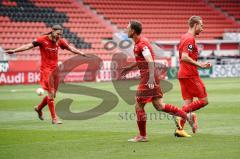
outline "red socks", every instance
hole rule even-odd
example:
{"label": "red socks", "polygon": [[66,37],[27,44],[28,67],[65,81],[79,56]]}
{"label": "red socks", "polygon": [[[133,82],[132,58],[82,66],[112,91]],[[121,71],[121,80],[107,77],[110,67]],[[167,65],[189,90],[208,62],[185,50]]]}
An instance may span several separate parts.
{"label": "red socks", "polygon": [[50,99],[48,98],[47,102],[51,116],[53,120],[57,118],[55,111],[54,100],[55,99]]}
{"label": "red socks", "polygon": [[55,112],[54,99],[49,99],[48,96],[45,96],[42,101],[38,106],[37,109],[41,111],[47,104],[49,108],[49,109],[52,119],[56,119],[57,117]]}
{"label": "red socks", "polygon": [[48,96],[45,96],[42,100],[42,101],[38,106],[37,108],[40,112],[48,103],[47,104]]}
{"label": "red socks", "polygon": [[206,105],[204,100],[197,100],[193,102],[186,106],[183,106],[182,110],[186,112],[187,113],[195,111],[205,106]]}
{"label": "red socks", "polygon": [[[188,105],[183,106],[182,109],[184,111],[187,113],[195,111],[205,106],[206,105],[204,100],[197,100],[193,102]],[[181,118],[180,123],[182,127],[183,128],[185,124],[186,120],[182,119]]]}
{"label": "red socks", "polygon": [[186,120],[187,118],[187,114],[182,110],[177,107],[170,104],[165,104],[162,110],[163,111],[172,115],[181,117],[182,118]]}
{"label": "red socks", "polygon": [[[181,122],[181,125],[184,126],[184,124],[187,119],[187,113],[197,110],[205,106],[206,104],[204,100],[197,100],[186,106],[183,106],[182,110],[177,107],[170,104],[165,104],[161,110],[172,115],[181,117],[182,118],[180,122]],[[144,108],[140,109],[136,109],[137,118],[137,122],[141,137],[142,136],[146,136],[146,114]],[[54,107],[53,105],[53,109],[54,111]],[[54,112],[55,114],[55,111]]]}
{"label": "red socks", "polygon": [[137,119],[137,123],[139,130],[141,136],[146,136],[146,114],[144,108],[140,109],[136,109]]}

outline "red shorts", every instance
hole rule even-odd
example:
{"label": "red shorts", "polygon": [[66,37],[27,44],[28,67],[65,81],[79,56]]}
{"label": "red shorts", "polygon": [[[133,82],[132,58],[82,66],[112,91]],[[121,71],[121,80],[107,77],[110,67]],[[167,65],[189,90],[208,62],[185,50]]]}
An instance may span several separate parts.
{"label": "red shorts", "polygon": [[48,91],[52,91],[56,92],[58,88],[59,82],[59,77],[57,72],[55,73],[48,71],[40,71],[40,83],[43,89]]}
{"label": "red shorts", "polygon": [[141,79],[140,84],[138,86],[136,96],[136,102],[139,103],[144,103],[153,102],[151,101],[155,98],[162,98],[163,96],[162,89],[161,91],[160,84],[160,78],[157,78],[155,77],[156,86],[155,84],[154,89],[150,89],[146,84],[148,81],[148,76],[145,76],[147,77]]}
{"label": "red shorts", "polygon": [[207,94],[206,89],[204,84],[200,78],[201,77],[195,77],[191,78],[180,78],[179,80],[181,88],[182,96],[183,99],[185,100],[189,99],[193,99],[195,97],[199,98],[203,98],[207,97]]}

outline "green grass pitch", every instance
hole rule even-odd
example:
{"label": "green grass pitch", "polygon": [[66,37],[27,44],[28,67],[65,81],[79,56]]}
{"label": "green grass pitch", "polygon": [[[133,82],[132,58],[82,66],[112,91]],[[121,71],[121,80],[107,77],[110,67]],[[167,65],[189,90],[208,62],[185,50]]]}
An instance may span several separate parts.
{"label": "green grass pitch", "polygon": [[[199,159],[205,158],[230,159],[238,159],[240,154],[240,78],[219,78],[217,79],[203,79],[206,86],[209,97],[209,105],[205,108],[197,112],[199,124],[198,134],[194,134],[192,138],[174,138],[173,133],[175,128],[173,120],[165,118],[166,119],[150,120],[147,123],[147,127],[149,142],[145,143],[130,143],[126,141],[137,134],[137,129],[135,120],[123,119],[122,116],[125,112],[134,113],[134,106],[128,105],[120,98],[119,103],[112,111],[93,119],[82,121],[70,121],[64,120],[64,125],[52,125],[47,107],[44,110],[46,120],[40,121],[33,110],[33,106],[37,105],[41,99],[34,93],[35,89],[40,86],[35,85],[25,86],[0,86],[0,159],[102,159],[142,159],[160,159]],[[70,94],[66,94],[58,93],[57,101],[65,97],[69,97],[73,99],[72,111],[77,112],[87,110],[102,101],[100,99],[89,97]],[[179,85],[177,80],[171,80],[174,86],[174,89],[164,95],[164,102],[179,105],[182,103]],[[82,83],[88,86],[106,90],[116,93],[111,82],[108,83]],[[146,107],[147,114],[157,112],[149,103]],[[189,125],[185,129],[190,132]]]}

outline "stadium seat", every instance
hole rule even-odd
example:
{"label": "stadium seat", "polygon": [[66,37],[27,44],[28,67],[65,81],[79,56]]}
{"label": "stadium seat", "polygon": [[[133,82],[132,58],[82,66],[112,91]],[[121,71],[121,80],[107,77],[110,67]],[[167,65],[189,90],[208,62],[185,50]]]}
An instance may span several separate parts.
{"label": "stadium seat", "polygon": [[[225,28],[239,28],[240,25],[234,21],[230,19],[220,12],[215,10],[209,5],[203,1],[187,0],[177,1],[179,0],[165,1],[166,0],[148,1],[140,0],[136,1],[122,0],[123,1],[113,0],[103,0],[99,1],[91,0],[84,0],[84,4],[88,5],[99,14],[103,15],[105,19],[110,20],[114,24],[120,29],[125,28],[129,20],[134,19],[140,20],[143,24],[143,33],[151,40],[174,40],[179,39],[179,37],[182,33],[186,32],[187,24],[187,20],[190,16],[195,15],[199,15],[203,17],[204,21],[204,28],[206,32],[199,37],[202,39],[214,39],[221,38]],[[221,0],[226,1],[228,0]]]}
{"label": "stadium seat", "polygon": [[[78,48],[82,49],[85,53],[93,53],[102,52],[101,43],[103,39],[109,39],[112,35],[112,31],[104,25],[95,17],[87,11],[84,7],[73,0],[31,0],[11,2],[12,1],[3,0],[0,5],[0,40],[1,46],[5,49],[9,49],[14,48],[26,43],[31,42],[34,38],[50,31],[51,25],[56,24],[62,24],[65,28],[64,32],[64,36],[67,40]],[[27,51],[16,55],[18,59],[22,59],[31,58],[39,59],[39,54],[33,53],[32,57],[32,51]],[[21,6],[24,8],[24,12],[21,11]]]}

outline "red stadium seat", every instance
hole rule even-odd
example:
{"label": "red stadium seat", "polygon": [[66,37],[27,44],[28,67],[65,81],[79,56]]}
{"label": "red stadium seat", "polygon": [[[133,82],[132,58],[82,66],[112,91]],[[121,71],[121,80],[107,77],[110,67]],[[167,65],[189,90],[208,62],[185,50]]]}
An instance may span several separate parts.
{"label": "red stadium seat", "polygon": [[[85,42],[91,43],[91,48],[85,50],[89,53],[93,52],[97,49],[98,50],[102,48],[101,43],[102,39],[111,38],[112,36],[112,30],[111,30],[100,22],[97,18],[88,12],[84,7],[73,0],[60,0],[62,1],[54,0],[31,0],[35,6],[40,7],[53,7],[56,11],[65,13],[68,18],[68,22],[66,22],[62,25],[66,28],[69,28],[72,32],[76,33],[79,37],[83,37]],[[50,29],[45,23],[41,22],[18,22],[12,21],[6,16],[0,16],[0,41],[1,45],[4,49],[8,49],[17,47],[21,45],[32,41],[33,39],[42,34],[50,31]],[[20,55],[16,57],[25,59],[24,55],[29,58],[29,52],[24,52]],[[34,52],[35,53],[31,53],[31,58],[39,59],[39,54]],[[7,7],[10,2],[4,1]],[[13,4],[13,2],[10,3]]]}
{"label": "red stadium seat", "polygon": [[214,4],[215,7],[219,8],[224,12],[229,13],[227,14],[234,17],[238,20],[240,20],[240,0],[228,1],[230,0],[209,0],[209,3]]}
{"label": "red stadium seat", "polygon": [[[202,16],[204,20],[204,24],[205,32],[202,38],[211,39],[222,37],[222,32],[223,34],[225,28],[239,28],[240,26],[234,21],[230,19],[220,12],[215,10],[203,1],[187,0],[181,0],[183,1],[175,0],[167,1],[163,0],[153,1],[137,0],[139,1],[121,0],[122,1],[114,0],[103,0],[99,1],[91,0],[84,0],[84,3],[90,5],[91,8],[97,11],[97,13],[102,14],[105,18],[109,20],[114,24],[120,29],[125,28],[129,20],[134,19],[140,20],[143,24],[144,29],[143,31],[150,40],[166,40],[170,39],[174,40],[178,39],[180,35],[186,31],[187,27],[187,20],[190,16],[194,15],[198,15]],[[215,0],[216,3],[219,0]],[[240,12],[237,9],[236,12]],[[226,0],[220,0],[223,1],[228,1]],[[234,6],[233,4],[230,6]]]}

